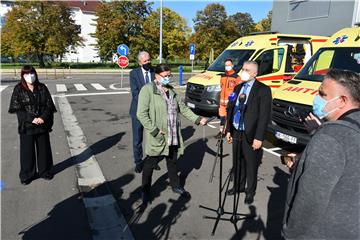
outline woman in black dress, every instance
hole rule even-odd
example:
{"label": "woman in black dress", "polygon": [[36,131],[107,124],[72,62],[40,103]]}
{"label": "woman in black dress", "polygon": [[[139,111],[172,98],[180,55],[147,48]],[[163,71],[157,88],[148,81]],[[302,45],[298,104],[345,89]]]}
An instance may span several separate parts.
{"label": "woman in black dress", "polygon": [[53,162],[49,134],[52,130],[53,122],[53,114],[56,110],[49,91],[45,85],[39,82],[37,73],[33,66],[26,65],[22,68],[21,75],[21,80],[15,87],[12,95],[9,109],[9,113],[16,113],[18,120],[18,130],[20,137],[20,163],[21,167],[19,176],[22,184],[26,185],[36,178],[41,177],[47,180],[51,180],[53,176],[52,172]]}

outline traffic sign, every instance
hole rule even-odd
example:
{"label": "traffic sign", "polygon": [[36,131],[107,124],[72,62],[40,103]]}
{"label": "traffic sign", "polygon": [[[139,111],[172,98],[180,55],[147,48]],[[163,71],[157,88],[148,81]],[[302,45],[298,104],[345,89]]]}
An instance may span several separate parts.
{"label": "traffic sign", "polygon": [[128,66],[129,65],[129,61],[127,57],[125,56],[121,56],[119,57],[117,62],[118,62],[119,67],[124,68]]}
{"label": "traffic sign", "polygon": [[117,51],[119,55],[121,55],[125,56],[129,54],[129,47],[125,44],[121,44],[117,47]]}
{"label": "traffic sign", "polygon": [[195,55],[195,44],[192,43],[189,45],[190,49],[190,55]]}

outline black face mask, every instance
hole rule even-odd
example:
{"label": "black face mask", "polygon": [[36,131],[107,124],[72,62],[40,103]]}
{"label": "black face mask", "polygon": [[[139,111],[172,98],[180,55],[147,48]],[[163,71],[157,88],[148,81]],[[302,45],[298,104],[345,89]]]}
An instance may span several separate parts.
{"label": "black face mask", "polygon": [[152,67],[150,62],[148,63],[147,63],[141,66],[143,67],[145,71],[149,71],[151,68]]}

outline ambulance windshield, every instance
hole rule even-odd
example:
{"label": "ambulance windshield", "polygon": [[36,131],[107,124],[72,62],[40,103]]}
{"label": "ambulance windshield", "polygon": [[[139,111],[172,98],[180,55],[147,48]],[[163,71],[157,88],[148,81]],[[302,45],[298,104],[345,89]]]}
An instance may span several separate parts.
{"label": "ambulance windshield", "polygon": [[298,79],[314,81],[322,81],[326,73],[332,68],[343,69],[349,70],[360,73],[360,48],[354,48],[325,48],[319,49],[316,53],[307,63],[300,71],[295,78]]}
{"label": "ambulance windshield", "polygon": [[242,68],[242,64],[250,58],[255,51],[256,50],[226,50],[220,54],[216,59],[209,67],[207,70],[210,71],[224,72],[225,70],[225,66],[224,61],[229,58],[232,59],[234,66],[235,71],[237,72]]}

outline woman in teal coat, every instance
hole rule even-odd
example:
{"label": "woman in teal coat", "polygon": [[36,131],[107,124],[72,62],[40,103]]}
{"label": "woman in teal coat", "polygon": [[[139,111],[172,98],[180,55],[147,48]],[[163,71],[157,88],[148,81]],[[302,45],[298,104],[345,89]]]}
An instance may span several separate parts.
{"label": "woman in teal coat", "polygon": [[167,164],[168,173],[172,190],[176,193],[189,197],[190,195],[179,183],[179,179],[176,166],[177,158],[183,154],[184,150],[183,140],[181,134],[179,113],[192,122],[196,124],[206,125],[207,119],[194,114],[181,100],[179,95],[175,92],[173,87],[169,84],[172,76],[170,68],[165,64],[158,64],[155,69],[155,80],[144,86],[140,91],[137,110],[137,117],[145,129],[145,137],[146,141],[145,148],[145,152],[147,156],[144,161],[142,181],[143,205],[147,206],[150,196],[151,181],[153,170],[157,163],[165,157]]}

